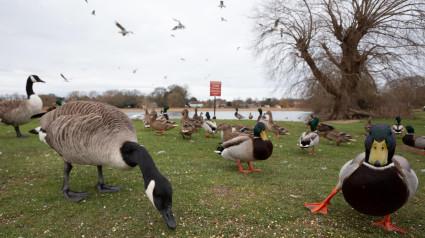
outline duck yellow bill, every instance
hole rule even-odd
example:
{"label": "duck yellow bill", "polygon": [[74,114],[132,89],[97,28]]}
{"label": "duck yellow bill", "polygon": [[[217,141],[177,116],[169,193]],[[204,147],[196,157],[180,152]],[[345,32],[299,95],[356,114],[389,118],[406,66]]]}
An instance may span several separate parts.
{"label": "duck yellow bill", "polygon": [[388,149],[385,140],[381,141],[383,142],[378,142],[374,140],[372,146],[369,157],[369,162],[372,166],[373,165],[380,167],[387,165],[388,161]]}
{"label": "duck yellow bill", "polygon": [[265,131],[261,131],[260,134],[261,137],[263,141],[269,140],[268,139]]}

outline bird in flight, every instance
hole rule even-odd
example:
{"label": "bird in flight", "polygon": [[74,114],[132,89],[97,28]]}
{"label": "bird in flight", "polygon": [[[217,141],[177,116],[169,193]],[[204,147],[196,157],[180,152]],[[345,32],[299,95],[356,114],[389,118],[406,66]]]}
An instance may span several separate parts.
{"label": "bird in flight", "polygon": [[133,70],[133,74],[135,74],[137,72],[138,68],[137,68]]}
{"label": "bird in flight", "polygon": [[[274,23],[274,26],[273,26],[268,30],[262,33],[261,37],[265,36],[265,35],[273,32],[278,30],[279,19],[276,19]],[[283,28],[280,28],[280,33],[282,37],[283,35]]]}
{"label": "bird in flight", "polygon": [[178,26],[177,24],[173,29],[172,27],[172,30],[185,29],[185,27],[179,20],[175,19],[172,19],[177,22],[178,22]]}
{"label": "bird in flight", "polygon": [[222,17],[221,16],[221,21],[227,22],[227,19],[226,19]]}
{"label": "bird in flight", "polygon": [[116,26],[121,29],[120,30],[118,33],[122,34],[124,36],[131,33],[131,34],[135,34],[131,31],[126,30],[122,25],[121,25],[117,22],[115,22]]}
{"label": "bird in flight", "polygon": [[220,1],[220,5],[218,7],[222,8],[221,9],[227,6],[224,5],[224,1]]}
{"label": "bird in flight", "polygon": [[67,79],[62,73],[60,74],[61,76],[65,81],[66,82],[70,82],[69,79]]}
{"label": "bird in flight", "polygon": [[93,10],[91,14],[94,16],[95,16],[95,10]]}

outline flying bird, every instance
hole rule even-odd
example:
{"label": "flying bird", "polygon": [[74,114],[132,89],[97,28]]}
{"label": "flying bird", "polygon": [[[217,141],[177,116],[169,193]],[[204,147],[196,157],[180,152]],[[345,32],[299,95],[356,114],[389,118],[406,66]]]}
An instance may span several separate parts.
{"label": "flying bird", "polygon": [[227,19],[226,19],[222,17],[221,16],[221,21],[227,22]]}
{"label": "flying bird", "polygon": [[177,22],[178,22],[178,26],[177,24],[173,29],[172,27],[172,30],[185,29],[185,27],[179,20],[175,19],[172,19]]}
{"label": "flying bird", "polygon": [[240,48],[240,46],[238,46],[236,50],[239,50]]}
{"label": "flying bird", "polygon": [[222,8],[221,9],[227,6],[224,5],[224,1],[220,1],[220,5],[218,7]]}
{"label": "flying bird", "polygon": [[176,35],[172,34],[169,36],[176,37],[174,36]]}
{"label": "flying bird", "polygon": [[62,73],[60,74],[61,76],[65,81],[66,82],[70,82],[69,79],[67,79]]}
{"label": "flying bird", "polygon": [[122,34],[124,36],[131,33],[131,34],[135,34],[131,31],[126,30],[122,25],[121,25],[117,22],[115,22],[116,26],[121,29],[120,30],[118,33]]}
{"label": "flying bird", "polygon": [[181,61],[185,61],[185,59],[184,58],[180,58]]}
{"label": "flying bird", "polygon": [[[273,32],[278,30],[278,25],[280,20],[278,19],[276,19],[274,23],[274,26],[272,27],[268,30],[262,33],[261,37],[265,36],[265,35]],[[282,38],[283,35],[283,28],[280,28],[280,32]],[[261,23],[260,25],[262,26]]]}
{"label": "flying bird", "polygon": [[95,10],[93,10],[91,14],[94,16],[95,16]]}
{"label": "flying bird", "polygon": [[137,68],[133,70],[133,74],[135,74],[138,69],[139,68]]}

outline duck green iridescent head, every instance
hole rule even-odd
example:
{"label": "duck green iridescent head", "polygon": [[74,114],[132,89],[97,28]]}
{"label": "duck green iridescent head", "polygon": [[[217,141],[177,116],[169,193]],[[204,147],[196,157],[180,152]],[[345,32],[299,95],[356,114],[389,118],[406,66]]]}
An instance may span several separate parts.
{"label": "duck green iridescent head", "polygon": [[164,113],[166,113],[169,108],[168,106],[164,106],[163,114]]}
{"label": "duck green iridescent head", "polygon": [[319,119],[318,118],[314,118],[310,123],[310,127],[311,131],[315,131],[317,130],[317,126],[319,122]]}
{"label": "duck green iridescent head", "polygon": [[376,124],[371,127],[370,132],[367,136],[365,140],[365,145],[366,155],[365,162],[366,162],[376,167],[382,167],[392,163],[392,157],[394,156],[396,145],[396,138],[389,125],[385,124]]}
{"label": "duck green iridescent head", "polygon": [[264,141],[268,140],[265,130],[266,130],[266,127],[264,123],[260,122],[259,122],[255,125],[254,130],[254,137],[262,137],[260,138]]}
{"label": "duck green iridescent head", "polygon": [[414,134],[414,128],[413,127],[409,125],[410,126],[406,126],[406,129],[407,133],[412,134]]}
{"label": "duck green iridescent head", "polygon": [[62,104],[60,100],[57,100],[56,103],[58,106],[61,106]]}
{"label": "duck green iridescent head", "polygon": [[261,116],[263,112],[262,109],[263,108],[258,108],[258,112],[259,112]]}
{"label": "duck green iridescent head", "polygon": [[210,120],[210,116],[209,112],[206,112],[206,117],[209,121]]}
{"label": "duck green iridescent head", "polygon": [[236,112],[238,112],[238,108],[235,108]]}
{"label": "duck green iridescent head", "polygon": [[397,122],[397,124],[400,124],[401,122],[401,117],[400,116],[396,116],[396,118],[395,118]]}

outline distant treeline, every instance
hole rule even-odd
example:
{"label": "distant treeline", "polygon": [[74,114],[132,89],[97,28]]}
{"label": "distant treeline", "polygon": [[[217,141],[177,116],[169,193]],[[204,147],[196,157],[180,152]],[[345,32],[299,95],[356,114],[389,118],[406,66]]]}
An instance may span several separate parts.
{"label": "distant treeline", "polygon": [[[43,101],[44,107],[49,107],[55,104],[57,100],[65,102],[80,100],[104,102],[120,108],[140,108],[143,106],[155,106],[162,107],[166,105],[170,107],[190,107],[190,106],[202,104],[203,107],[214,107],[214,100],[210,99],[206,101],[198,101],[198,99],[189,95],[188,88],[187,86],[172,85],[166,88],[164,87],[156,87],[151,94],[146,95],[137,90],[109,90],[102,93],[95,91],[86,92],[82,91],[74,91],[70,93],[65,97],[60,97],[54,94],[43,95],[39,95]],[[302,100],[292,99],[284,99],[270,98],[256,99],[248,98],[245,100],[239,99],[235,99],[231,101],[227,101],[223,99],[217,98],[216,103],[216,107],[237,107],[241,108],[262,106],[266,106],[274,107],[279,106],[284,108],[287,107],[302,107]],[[15,93],[10,95],[0,95],[0,99],[11,100],[9,99],[26,98],[26,95],[19,95]]]}

